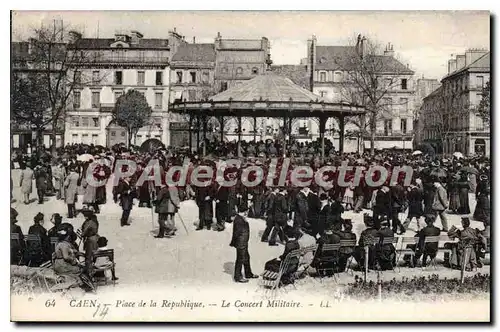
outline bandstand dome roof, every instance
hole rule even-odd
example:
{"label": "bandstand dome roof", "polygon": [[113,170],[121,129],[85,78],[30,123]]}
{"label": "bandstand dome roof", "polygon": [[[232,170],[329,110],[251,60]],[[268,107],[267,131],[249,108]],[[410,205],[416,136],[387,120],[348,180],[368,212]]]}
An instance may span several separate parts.
{"label": "bandstand dome roof", "polygon": [[285,77],[277,75],[271,72],[266,72],[266,73],[258,76],[239,86],[233,87],[210,98],[209,99],[216,102],[221,101],[227,101],[230,99],[237,101],[248,102],[263,100],[278,102],[287,102],[291,99],[295,102],[308,102],[315,101],[319,102],[324,101],[321,97],[295,84],[289,79]]}
{"label": "bandstand dome roof", "polygon": [[336,103],[327,101],[319,96],[295,84],[291,80],[268,71],[247,81],[240,85],[232,87],[203,101],[177,101],[169,105],[169,111],[177,113],[205,114],[211,116],[273,117],[291,116],[295,117],[336,116],[357,115],[366,113],[364,107],[345,103]]}

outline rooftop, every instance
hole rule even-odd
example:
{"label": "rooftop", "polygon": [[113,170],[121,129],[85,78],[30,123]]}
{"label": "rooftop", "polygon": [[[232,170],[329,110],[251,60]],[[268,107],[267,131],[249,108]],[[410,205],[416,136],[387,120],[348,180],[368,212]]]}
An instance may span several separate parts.
{"label": "rooftop", "polygon": [[172,62],[179,61],[209,62],[215,62],[216,57],[214,44],[183,44],[178,47],[177,51],[172,58]]}

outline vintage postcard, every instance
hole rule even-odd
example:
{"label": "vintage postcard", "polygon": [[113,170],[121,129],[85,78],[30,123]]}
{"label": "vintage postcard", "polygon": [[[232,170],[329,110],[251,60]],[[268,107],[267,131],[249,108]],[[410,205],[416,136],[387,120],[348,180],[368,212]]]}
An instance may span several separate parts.
{"label": "vintage postcard", "polygon": [[11,321],[248,322],[487,322],[491,321],[490,219],[491,214],[490,55],[490,13],[486,11],[368,12],[234,11],[12,11],[11,16],[11,189],[10,233]]}

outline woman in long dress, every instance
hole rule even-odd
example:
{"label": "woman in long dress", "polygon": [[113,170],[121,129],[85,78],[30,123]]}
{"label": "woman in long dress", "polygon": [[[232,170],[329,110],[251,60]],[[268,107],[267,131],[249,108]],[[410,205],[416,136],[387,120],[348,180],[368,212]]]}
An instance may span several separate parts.
{"label": "woman in long dress", "polygon": [[468,181],[467,174],[467,173],[462,172],[460,175],[460,179],[457,183],[458,194],[459,198],[459,202],[460,204],[458,210],[458,214],[466,215],[470,214],[469,199],[469,193],[470,185]]}
{"label": "woman in long dress", "polygon": [[450,196],[449,199],[449,209],[451,213],[457,213],[457,210],[459,210],[460,206],[459,192],[458,185],[459,176],[458,175],[455,175],[451,176],[448,182],[448,191]]}
{"label": "woman in long dress", "polygon": [[490,187],[487,174],[482,174],[480,177],[480,181],[477,187],[476,196],[477,204],[474,212],[473,219],[485,223],[489,224],[490,220]]}

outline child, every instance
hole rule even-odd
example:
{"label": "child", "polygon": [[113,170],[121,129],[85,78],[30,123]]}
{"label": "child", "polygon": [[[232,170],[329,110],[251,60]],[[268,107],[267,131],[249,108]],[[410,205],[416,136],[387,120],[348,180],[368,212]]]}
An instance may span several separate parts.
{"label": "child", "polygon": [[[95,260],[94,264],[96,268],[100,269],[104,268],[113,267],[112,269],[106,269],[104,272],[105,277],[115,281],[119,279],[115,275],[114,263],[109,260],[109,257],[97,257]],[[107,246],[108,242],[107,238],[105,237],[99,237],[97,243],[99,248],[98,248],[97,252],[108,250]]]}

